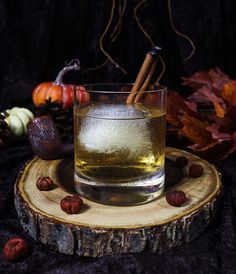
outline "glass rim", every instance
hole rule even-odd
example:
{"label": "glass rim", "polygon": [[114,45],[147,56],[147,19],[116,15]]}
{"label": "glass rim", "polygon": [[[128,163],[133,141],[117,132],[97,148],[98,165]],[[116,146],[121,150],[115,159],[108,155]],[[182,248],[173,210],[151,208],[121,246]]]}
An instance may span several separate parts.
{"label": "glass rim", "polygon": [[[75,89],[77,89],[81,86],[85,87],[105,86],[120,85],[127,85],[132,86],[135,84],[133,83],[122,83],[116,82],[118,83],[101,83],[85,84],[77,85],[76,84]],[[127,91],[123,91],[117,90],[118,91],[110,90],[96,90],[86,89],[85,92],[92,93],[112,94],[118,94],[116,93],[123,94],[129,94],[131,93],[130,91],[132,90]],[[141,91],[141,93],[154,93],[163,92],[167,92],[167,87],[163,85],[157,85],[153,87],[158,87],[151,90],[147,90]],[[132,92],[132,94],[140,94],[140,90],[135,92]]]}

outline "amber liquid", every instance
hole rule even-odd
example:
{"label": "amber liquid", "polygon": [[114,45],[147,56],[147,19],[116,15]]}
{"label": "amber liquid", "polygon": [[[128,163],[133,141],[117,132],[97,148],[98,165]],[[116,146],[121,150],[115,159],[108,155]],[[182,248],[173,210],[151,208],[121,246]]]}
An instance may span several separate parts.
{"label": "amber liquid", "polygon": [[84,196],[95,201],[110,204],[120,204],[122,205],[143,203],[156,197],[162,192],[164,183],[164,159],[165,137],[165,113],[155,108],[141,108],[141,115],[129,115],[128,118],[124,117],[113,117],[105,112],[96,112],[95,115],[90,115],[91,107],[81,109],[75,109],[74,117],[75,141],[75,180],[77,191]]}

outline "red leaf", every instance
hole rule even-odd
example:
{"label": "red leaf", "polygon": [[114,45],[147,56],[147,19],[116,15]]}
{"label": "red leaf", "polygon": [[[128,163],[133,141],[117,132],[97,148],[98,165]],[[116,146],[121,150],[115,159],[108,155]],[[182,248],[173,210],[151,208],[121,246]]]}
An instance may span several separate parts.
{"label": "red leaf", "polygon": [[210,133],[211,131],[212,138],[217,140],[219,142],[217,143],[222,143],[224,141],[228,141],[232,139],[232,136],[230,134],[221,132],[219,131],[220,125],[215,123],[211,125],[206,127],[206,128]]}
{"label": "red leaf", "polygon": [[190,141],[196,144],[197,144],[196,148],[204,147],[205,146],[209,146],[215,143],[215,140],[213,139],[211,133],[205,128],[210,125],[207,121],[203,121],[193,117],[186,113],[180,118],[180,120],[183,125],[182,132],[183,132],[185,136],[187,136]]}
{"label": "red leaf", "polygon": [[186,100],[185,103],[189,108],[191,110],[194,112],[197,112],[197,106],[195,102],[191,102]]}
{"label": "red leaf", "polygon": [[[190,77],[183,78],[183,85],[193,88],[194,93],[186,100],[175,93],[171,93],[168,105],[168,118],[171,123],[179,128],[179,136],[181,134],[189,139],[194,144],[189,147],[200,155],[212,160],[214,160],[218,157],[220,159],[225,158],[230,154],[236,151],[236,80],[231,82],[231,79],[218,68],[213,68],[208,71],[201,71],[197,72]],[[205,115],[203,117],[201,110]]]}
{"label": "red leaf", "polygon": [[209,70],[209,75],[212,82],[212,86],[217,92],[218,95],[220,91],[221,91],[225,83],[229,82],[231,80],[228,75],[227,75],[224,73],[218,68],[213,68]]}
{"label": "red leaf", "polygon": [[231,104],[231,105],[236,106],[236,80],[232,81],[229,81],[231,82],[227,83],[223,86],[222,93],[222,97]]}
{"label": "red leaf", "polygon": [[214,149],[218,144],[218,142],[216,141],[212,141],[212,142],[205,145],[206,146],[201,146],[197,144],[195,144],[187,147],[189,148],[196,152],[202,152],[206,153],[211,150],[213,149],[214,151]]}
{"label": "red leaf", "polygon": [[182,85],[190,87],[194,90],[196,90],[200,88],[205,85],[206,86],[211,86],[211,81],[209,75],[207,71],[199,71],[195,73],[192,76],[188,77],[182,77],[183,81]]}
{"label": "red leaf", "polygon": [[183,125],[182,124],[179,118],[183,113],[187,113],[193,116],[198,116],[197,112],[193,111],[196,109],[196,105],[195,103],[191,103],[187,101],[181,96],[177,93],[175,92],[171,92],[168,94],[167,107],[167,116],[166,118],[169,123],[179,128]]}
{"label": "red leaf", "polygon": [[210,92],[211,90],[207,87],[203,87],[199,89],[189,96],[188,99],[192,102],[196,102],[197,104],[210,105],[211,103],[211,102],[205,95],[205,94],[208,90]]}
{"label": "red leaf", "polygon": [[220,133],[221,132],[226,132],[230,134],[232,134],[236,129],[236,122],[235,124],[236,118],[236,107],[228,106],[227,111],[224,117],[222,118],[217,117],[213,117],[213,119],[219,126]]}
{"label": "red leaf", "polygon": [[190,100],[193,100],[199,103],[209,103],[213,104],[216,112],[216,115],[221,118],[224,117],[226,109],[226,107],[225,103],[223,99],[217,96],[207,87],[202,87],[202,88],[198,90],[190,96],[189,97]]}
{"label": "red leaf", "polygon": [[183,85],[190,87],[194,90],[197,90],[203,87],[207,87],[217,94],[220,92],[225,83],[229,82],[231,79],[218,68],[213,68],[208,71],[199,71],[189,77],[183,77]]}

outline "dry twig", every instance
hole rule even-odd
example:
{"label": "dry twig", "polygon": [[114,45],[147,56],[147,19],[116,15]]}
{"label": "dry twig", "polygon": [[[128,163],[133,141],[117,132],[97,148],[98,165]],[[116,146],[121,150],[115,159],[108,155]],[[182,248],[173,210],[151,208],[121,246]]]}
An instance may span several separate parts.
{"label": "dry twig", "polygon": [[[108,32],[112,22],[114,15],[115,10],[116,2],[115,0],[112,0],[112,4],[110,17],[108,22],[103,33],[101,35],[99,39],[99,44],[101,52],[106,56],[106,57],[105,61],[101,64],[97,66],[86,69],[81,72],[82,73],[88,72],[89,71],[93,71],[101,68],[107,64],[109,60],[113,65],[114,63],[115,67],[122,71],[125,74],[127,74],[126,70],[122,67],[116,62],[114,60],[107,51],[107,50],[104,49],[103,42],[104,38]],[[124,0],[124,3],[122,8],[121,5],[121,0],[120,0],[119,5],[119,19],[117,24],[115,28],[110,36],[112,39],[111,43],[113,43],[117,38],[120,33],[122,21],[124,14],[126,6],[126,0]],[[113,35],[113,39],[112,37]]]}
{"label": "dry twig", "polygon": [[[155,45],[151,37],[144,28],[141,23],[139,18],[137,14],[138,9],[147,1],[145,0],[141,0],[136,6],[134,9],[134,16],[137,23],[140,29],[151,44],[154,48]],[[155,82],[155,84],[158,84],[164,73],[166,68],[165,62],[161,55],[159,53],[158,57],[160,60],[162,64],[162,70],[160,74]]]}
{"label": "dry twig", "polygon": [[177,30],[174,24],[173,19],[171,6],[171,2],[170,1],[172,0],[168,0],[168,9],[170,21],[171,27],[176,34],[182,37],[187,40],[190,44],[192,48],[192,51],[190,53],[184,60],[185,61],[189,60],[194,54],[196,49],[194,44],[190,37],[184,34]]}

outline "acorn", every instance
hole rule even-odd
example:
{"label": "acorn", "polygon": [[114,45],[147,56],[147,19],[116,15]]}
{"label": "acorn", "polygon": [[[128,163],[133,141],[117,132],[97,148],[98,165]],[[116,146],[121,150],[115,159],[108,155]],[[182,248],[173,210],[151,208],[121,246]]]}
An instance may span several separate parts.
{"label": "acorn", "polygon": [[197,164],[192,164],[189,169],[189,176],[193,178],[197,178],[202,176],[203,174],[204,169],[203,168],[201,165]]}
{"label": "acorn", "polygon": [[20,260],[21,259],[22,259],[28,254],[29,250],[29,248],[26,242],[23,238],[19,237],[13,237],[6,242],[3,248],[3,255],[5,259],[11,262],[15,262]]}
{"label": "acorn", "polygon": [[50,177],[46,177],[42,176],[38,178],[36,182],[36,184],[37,188],[41,191],[47,191],[51,190],[54,184],[51,178]]}
{"label": "acorn", "polygon": [[174,190],[170,190],[172,191],[168,191],[165,196],[168,203],[173,206],[178,207],[179,207],[184,204],[186,200],[186,196],[184,192],[182,191]]}
{"label": "acorn", "polygon": [[73,195],[71,196],[67,196],[61,200],[60,205],[62,210],[68,214],[76,214],[80,212],[83,206],[83,200],[77,195]]}

